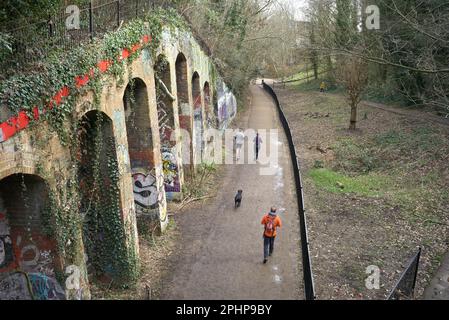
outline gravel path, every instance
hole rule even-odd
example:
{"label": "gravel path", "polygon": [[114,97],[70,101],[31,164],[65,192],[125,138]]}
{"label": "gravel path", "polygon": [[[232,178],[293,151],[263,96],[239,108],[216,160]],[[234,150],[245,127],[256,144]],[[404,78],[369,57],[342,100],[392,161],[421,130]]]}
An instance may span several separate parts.
{"label": "gravel path", "polygon": [[[261,165],[226,165],[223,183],[217,186],[218,196],[203,204],[192,207],[174,217],[181,233],[179,251],[171,259],[168,275],[163,284],[161,299],[202,300],[216,300],[227,299],[231,300],[250,299],[270,300],[283,299],[303,299],[302,278],[298,217],[292,169],[285,137],[272,100],[258,84],[250,87],[252,102],[250,106],[238,121],[238,125],[244,129],[279,129],[279,162],[275,175],[265,176],[260,175]],[[265,266],[262,262],[263,255],[261,218],[273,205],[286,210],[281,215],[284,226],[280,231],[276,241],[274,255]],[[233,200],[238,189],[244,190],[242,207],[235,211]]]}

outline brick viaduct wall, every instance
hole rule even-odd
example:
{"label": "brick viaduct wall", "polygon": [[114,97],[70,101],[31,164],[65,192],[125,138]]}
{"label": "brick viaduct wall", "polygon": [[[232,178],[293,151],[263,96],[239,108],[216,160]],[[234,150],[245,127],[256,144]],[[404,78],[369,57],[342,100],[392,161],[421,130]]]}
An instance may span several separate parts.
{"label": "brick viaduct wall", "polygon": [[[77,97],[76,120],[94,112],[101,113],[111,126],[111,133],[115,146],[118,174],[119,202],[122,220],[121,229],[128,249],[138,257],[138,231],[155,228],[163,232],[168,223],[167,201],[180,199],[186,161],[193,156],[193,163],[200,163],[198,148],[204,148],[203,139],[194,139],[213,124],[223,128],[235,116],[236,104],[235,99],[221,79],[216,77],[212,64],[190,33],[165,29],[163,33],[163,40],[155,57],[145,49],[131,65],[132,74],[125,73],[123,84],[111,76],[105,76],[105,85],[102,90],[98,109],[93,110],[94,95],[90,92],[81,97]],[[88,271],[82,234],[76,234],[80,253],[68,259],[51,237],[43,231],[45,224],[41,209],[49,204],[48,191],[60,189],[71,183],[70,152],[49,129],[44,122],[21,131],[6,141],[0,139],[0,299],[18,298],[23,299],[86,299],[90,298]],[[162,77],[175,99],[169,104],[172,109],[167,112],[157,108],[156,81],[154,67],[158,57],[163,57],[168,63],[167,73]],[[169,144],[166,137],[160,137],[163,116],[173,117],[166,124],[173,127],[168,129],[173,140]],[[80,271],[79,285],[67,287],[67,277],[74,274],[68,261]],[[196,113],[192,80],[195,74],[200,87],[195,89]],[[185,58],[184,69],[176,69],[176,61]],[[50,176],[41,177],[41,172],[53,172]],[[127,99],[132,90],[133,99]],[[195,117],[201,121],[195,125]]]}

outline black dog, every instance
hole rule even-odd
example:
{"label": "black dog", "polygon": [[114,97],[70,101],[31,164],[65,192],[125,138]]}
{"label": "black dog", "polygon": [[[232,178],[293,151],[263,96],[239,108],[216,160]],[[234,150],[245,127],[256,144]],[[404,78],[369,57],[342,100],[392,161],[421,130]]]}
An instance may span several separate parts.
{"label": "black dog", "polygon": [[242,190],[238,190],[238,192],[236,196],[235,197],[235,208],[236,208],[240,207],[242,199],[242,195],[243,191]]}

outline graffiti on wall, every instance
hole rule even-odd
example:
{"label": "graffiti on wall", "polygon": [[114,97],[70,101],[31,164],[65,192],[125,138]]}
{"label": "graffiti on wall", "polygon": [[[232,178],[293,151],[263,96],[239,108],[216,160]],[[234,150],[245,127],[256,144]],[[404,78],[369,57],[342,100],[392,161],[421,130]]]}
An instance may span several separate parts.
{"label": "graffiti on wall", "polygon": [[167,193],[181,192],[177,155],[176,154],[176,142],[175,131],[172,126],[174,121],[172,111],[167,107],[163,101],[158,101],[158,115],[160,130],[161,142],[162,164],[163,162],[162,172],[164,176],[164,188]]}
{"label": "graffiti on wall", "polygon": [[8,274],[0,280],[0,300],[32,300],[32,294],[28,279],[26,274],[22,273],[12,273]]}
{"label": "graffiti on wall", "polygon": [[166,106],[164,102],[160,101],[159,103],[158,101],[158,120],[160,131],[160,135],[161,141],[170,141],[173,130],[170,119],[170,117],[172,117],[171,113],[168,111]]}
{"label": "graffiti on wall", "polygon": [[146,213],[150,210],[158,209],[160,194],[157,188],[157,180],[155,176],[151,173],[147,174],[143,173],[143,169],[133,174],[133,186],[134,196],[135,202],[137,206],[137,211],[140,213]]}
{"label": "graffiti on wall", "polygon": [[217,82],[217,97],[218,101],[217,110],[217,115],[221,130],[227,128],[230,122],[235,116],[237,112],[237,100],[233,94],[223,81],[219,80]]}
{"label": "graffiti on wall", "polygon": [[42,274],[34,273],[16,272],[9,273],[0,280],[0,300],[65,300],[65,291],[55,279]]}
{"label": "graffiti on wall", "polygon": [[197,156],[197,160],[199,163],[202,159],[202,154],[204,149],[203,136],[203,118],[201,100],[201,95],[199,94],[198,96],[194,98],[194,118],[195,136],[196,152]]}
{"label": "graffiti on wall", "polygon": [[65,293],[64,291],[56,280],[43,274],[37,274],[31,273],[27,275],[31,284],[33,298],[36,300],[61,300],[65,299]]}
{"label": "graffiti on wall", "polygon": [[7,211],[0,196],[0,300],[27,300],[31,299],[42,300],[56,300],[65,299],[65,292],[55,278],[54,261],[55,242],[50,240],[40,233],[24,227],[11,227],[7,218]]}
{"label": "graffiti on wall", "polygon": [[160,168],[154,169],[148,174],[142,173],[143,169],[133,174],[134,197],[136,206],[136,212],[139,214],[157,214],[162,222],[167,221],[166,206],[166,202],[164,190],[164,178],[162,174],[162,165]]}
{"label": "graffiti on wall", "polygon": [[12,240],[11,238],[9,225],[6,218],[6,209],[4,208],[2,199],[0,197],[0,271],[9,267],[14,261],[14,257]]}
{"label": "graffiti on wall", "polygon": [[0,269],[2,269],[8,267],[13,261],[13,251],[11,238],[8,236],[0,236]]}
{"label": "graffiti on wall", "polygon": [[178,164],[176,154],[171,148],[163,146],[162,151],[162,157],[163,167],[164,183],[165,191],[170,193],[171,192],[181,192],[181,188],[179,179]]}
{"label": "graffiti on wall", "polygon": [[205,120],[206,124],[206,130],[214,128],[217,126],[215,117],[214,116],[212,111],[211,113],[211,100],[210,96],[208,92],[206,92],[205,95],[206,116]]}

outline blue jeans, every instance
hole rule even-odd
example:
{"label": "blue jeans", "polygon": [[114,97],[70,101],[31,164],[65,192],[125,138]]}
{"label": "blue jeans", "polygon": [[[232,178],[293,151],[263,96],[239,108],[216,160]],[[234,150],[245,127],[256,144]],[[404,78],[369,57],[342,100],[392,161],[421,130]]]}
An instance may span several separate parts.
{"label": "blue jeans", "polygon": [[275,237],[268,237],[264,236],[264,259],[266,259],[272,254],[274,249],[274,245]]}

